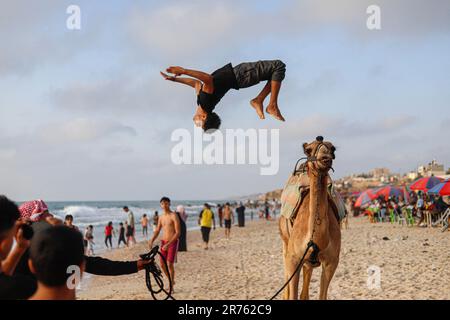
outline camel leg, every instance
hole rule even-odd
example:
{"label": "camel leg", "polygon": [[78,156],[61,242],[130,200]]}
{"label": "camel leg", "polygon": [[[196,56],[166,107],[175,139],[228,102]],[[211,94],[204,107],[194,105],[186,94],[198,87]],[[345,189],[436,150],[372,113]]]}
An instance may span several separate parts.
{"label": "camel leg", "polygon": [[[284,267],[285,275],[285,283],[287,282],[290,276],[290,274],[288,274],[287,265],[287,251],[288,243],[284,241],[283,242],[283,260],[285,268]],[[289,285],[287,285],[284,290],[283,297],[284,300],[288,300],[289,298]]]}
{"label": "camel leg", "polygon": [[300,299],[303,300],[309,300],[309,290],[310,282],[312,275],[313,269],[312,267],[305,264],[304,263],[303,270],[303,281],[302,290],[300,295]]}
{"label": "camel leg", "polygon": [[292,300],[298,300],[298,296],[299,276],[301,267],[299,267],[297,271],[295,270],[297,267],[300,259],[293,256],[288,256],[286,259],[286,268],[288,275],[288,279],[295,273],[295,274],[292,278],[288,286],[289,286],[289,299]]}
{"label": "camel leg", "polygon": [[338,265],[337,261],[336,263],[326,263],[328,264],[323,263],[321,278],[320,287],[320,292],[319,299],[322,300],[327,300],[327,294],[330,282]]}

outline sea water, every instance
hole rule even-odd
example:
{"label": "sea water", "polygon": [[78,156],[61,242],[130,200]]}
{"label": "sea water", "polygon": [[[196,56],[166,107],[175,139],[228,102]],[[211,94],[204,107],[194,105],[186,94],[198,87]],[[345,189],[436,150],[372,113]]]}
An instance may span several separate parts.
{"label": "sea water", "polygon": [[[69,214],[73,216],[73,223],[84,234],[85,228],[89,225],[94,226],[94,254],[103,253],[106,249],[104,242],[104,229],[108,222],[112,221],[115,232],[115,237],[113,237],[113,248],[117,248],[119,232],[119,223],[127,221],[128,214],[122,210],[125,205],[133,212],[135,220],[135,237],[138,242],[151,238],[153,231],[153,217],[156,210],[161,216],[162,212],[158,201],[78,201],[74,202],[47,202],[50,212],[62,220]],[[214,211],[217,227],[219,224],[217,211],[214,206],[219,203],[224,204],[226,200],[217,201],[205,200],[200,200],[196,201],[172,201],[171,208],[174,212],[178,205],[183,205],[187,214],[186,226],[188,230],[192,230],[199,229],[198,222],[198,217],[203,207],[203,203],[209,203]],[[146,214],[149,219],[148,232],[148,237],[142,236],[142,227],[140,223],[143,214]],[[246,215],[250,215],[250,210],[246,209]]]}

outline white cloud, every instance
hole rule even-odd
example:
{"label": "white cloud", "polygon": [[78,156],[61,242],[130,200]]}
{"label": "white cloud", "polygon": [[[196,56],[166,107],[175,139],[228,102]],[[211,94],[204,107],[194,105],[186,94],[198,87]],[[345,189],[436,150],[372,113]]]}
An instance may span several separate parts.
{"label": "white cloud", "polygon": [[64,123],[54,124],[49,124],[39,130],[38,131],[38,135],[44,142],[49,143],[87,142],[90,142],[95,140],[113,135],[123,135],[134,136],[137,134],[134,128],[120,124],[120,123],[108,121],[104,122],[97,120],[82,118],[77,118]]}
{"label": "white cloud", "polygon": [[239,9],[225,2],[208,1],[204,2],[192,2],[184,1],[166,5],[156,8],[152,7],[148,10],[136,9],[128,17],[130,34],[137,44],[153,55],[162,55],[172,57],[177,56],[193,56],[208,57],[221,44],[240,36],[229,32],[238,28],[244,17],[239,13]]}

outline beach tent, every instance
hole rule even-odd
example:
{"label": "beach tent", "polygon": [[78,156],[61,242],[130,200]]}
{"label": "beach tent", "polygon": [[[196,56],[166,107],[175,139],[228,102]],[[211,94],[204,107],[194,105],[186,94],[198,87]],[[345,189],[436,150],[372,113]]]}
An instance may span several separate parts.
{"label": "beach tent", "polygon": [[410,198],[408,193],[405,188],[396,187],[392,186],[389,185],[375,190],[375,194],[379,197],[379,196],[383,196],[386,201],[391,197],[398,197],[396,198],[403,197],[404,201],[409,201]]}
{"label": "beach tent", "polygon": [[428,192],[428,190],[439,184],[444,181],[444,179],[433,176],[429,177],[420,178],[414,182],[410,185],[410,189],[414,191],[419,191]]}
{"label": "beach tent", "polygon": [[439,184],[438,184],[429,190],[428,191],[429,194],[444,196],[450,196],[450,179],[449,179],[445,181]]}
{"label": "beach tent", "polygon": [[369,203],[373,200],[377,198],[377,196],[373,189],[369,189],[365,191],[361,193],[361,194],[356,201],[354,206],[356,207],[360,207],[365,205]]}

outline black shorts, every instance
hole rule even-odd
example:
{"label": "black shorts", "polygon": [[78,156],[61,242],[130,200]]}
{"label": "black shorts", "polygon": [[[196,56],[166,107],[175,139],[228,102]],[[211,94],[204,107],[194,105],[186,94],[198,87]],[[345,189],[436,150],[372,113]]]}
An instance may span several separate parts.
{"label": "black shorts", "polygon": [[209,237],[211,229],[212,228],[207,227],[203,227],[202,225],[201,230],[202,238],[204,242],[208,243],[209,241]]}
{"label": "black shorts", "polygon": [[224,219],[224,222],[225,228],[230,229],[231,229],[231,219]]}
{"label": "black shorts", "polygon": [[262,81],[276,81],[280,82],[284,80],[285,76],[286,69],[286,65],[280,60],[261,60],[263,61],[251,62],[245,62],[238,65],[233,68],[233,70],[236,76],[237,83],[239,88],[245,88],[250,87],[257,84]]}

